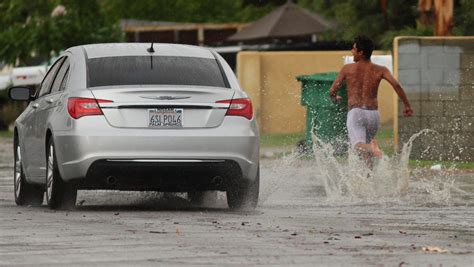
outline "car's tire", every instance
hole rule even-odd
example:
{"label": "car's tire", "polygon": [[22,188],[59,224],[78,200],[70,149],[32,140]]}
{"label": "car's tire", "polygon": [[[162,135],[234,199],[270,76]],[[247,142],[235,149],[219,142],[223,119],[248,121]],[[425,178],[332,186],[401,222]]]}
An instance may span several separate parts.
{"label": "car's tire", "polygon": [[227,201],[229,208],[233,210],[251,210],[255,209],[258,203],[259,189],[259,168],[257,174],[254,180],[252,181],[241,179],[234,181],[230,187],[226,190]]}
{"label": "car's tire", "polygon": [[59,171],[57,164],[57,159],[54,144],[52,138],[50,138],[47,148],[46,157],[46,198],[48,206],[52,209],[70,209],[74,208],[76,202],[77,196],[77,188],[73,185],[64,181],[61,177]]}
{"label": "car's tire", "polygon": [[20,206],[41,206],[43,202],[44,195],[44,191],[38,186],[33,185],[28,183],[25,179],[25,175],[23,169],[22,159],[20,146],[17,138],[15,138],[14,143],[14,193],[15,203]]}

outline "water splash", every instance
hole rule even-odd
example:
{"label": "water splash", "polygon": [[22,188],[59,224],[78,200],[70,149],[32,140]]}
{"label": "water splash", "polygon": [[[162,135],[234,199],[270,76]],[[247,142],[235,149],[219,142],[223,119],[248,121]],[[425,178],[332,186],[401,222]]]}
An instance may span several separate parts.
{"label": "water splash", "polygon": [[287,191],[298,186],[298,176],[308,175],[314,183],[323,185],[327,203],[349,204],[360,203],[380,203],[399,202],[424,205],[428,204],[445,205],[451,204],[451,191],[456,190],[454,175],[450,170],[432,171],[428,169],[409,169],[409,158],[413,144],[419,136],[430,134],[437,134],[434,130],[426,129],[413,135],[403,147],[400,153],[390,157],[385,155],[381,158],[376,160],[372,171],[359,157],[355,151],[350,151],[347,157],[334,156],[335,148],[329,144],[320,143],[315,136],[313,151],[312,155],[302,155],[295,152],[288,154],[282,159],[273,161],[270,166],[272,178],[261,193],[260,203],[264,202],[276,191],[283,188]]}

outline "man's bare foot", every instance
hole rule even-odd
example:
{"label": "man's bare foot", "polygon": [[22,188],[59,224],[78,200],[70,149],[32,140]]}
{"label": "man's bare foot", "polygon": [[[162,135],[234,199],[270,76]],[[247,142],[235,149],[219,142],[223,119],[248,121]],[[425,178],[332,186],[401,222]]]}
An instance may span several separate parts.
{"label": "man's bare foot", "polygon": [[381,158],[383,155],[383,153],[378,146],[376,141],[377,140],[373,139],[372,140],[370,143],[371,150],[374,157]]}

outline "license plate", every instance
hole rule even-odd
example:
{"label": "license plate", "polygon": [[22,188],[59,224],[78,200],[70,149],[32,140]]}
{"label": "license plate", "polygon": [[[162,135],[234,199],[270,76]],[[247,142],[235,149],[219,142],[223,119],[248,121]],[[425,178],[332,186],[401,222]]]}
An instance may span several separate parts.
{"label": "license plate", "polygon": [[149,127],[156,128],[179,128],[183,127],[182,122],[183,124],[183,109],[167,108],[163,109],[149,109]]}

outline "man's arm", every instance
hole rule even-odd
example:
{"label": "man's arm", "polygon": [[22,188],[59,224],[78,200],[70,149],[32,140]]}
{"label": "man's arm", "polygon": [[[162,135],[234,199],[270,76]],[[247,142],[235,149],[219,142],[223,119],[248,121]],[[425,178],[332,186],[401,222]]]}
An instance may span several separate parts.
{"label": "man's arm", "polygon": [[334,81],[331,87],[329,95],[330,95],[331,99],[333,99],[333,101],[337,101],[341,99],[342,98],[336,95],[338,90],[345,78],[345,67],[343,67],[340,72],[336,79]]}
{"label": "man's arm", "polygon": [[403,113],[405,116],[409,116],[413,115],[413,111],[411,108],[410,104],[406,95],[400,84],[391,74],[389,70],[385,67],[383,69],[383,74],[382,78],[388,81],[389,82],[397,94],[401,99],[404,104],[404,109]]}

